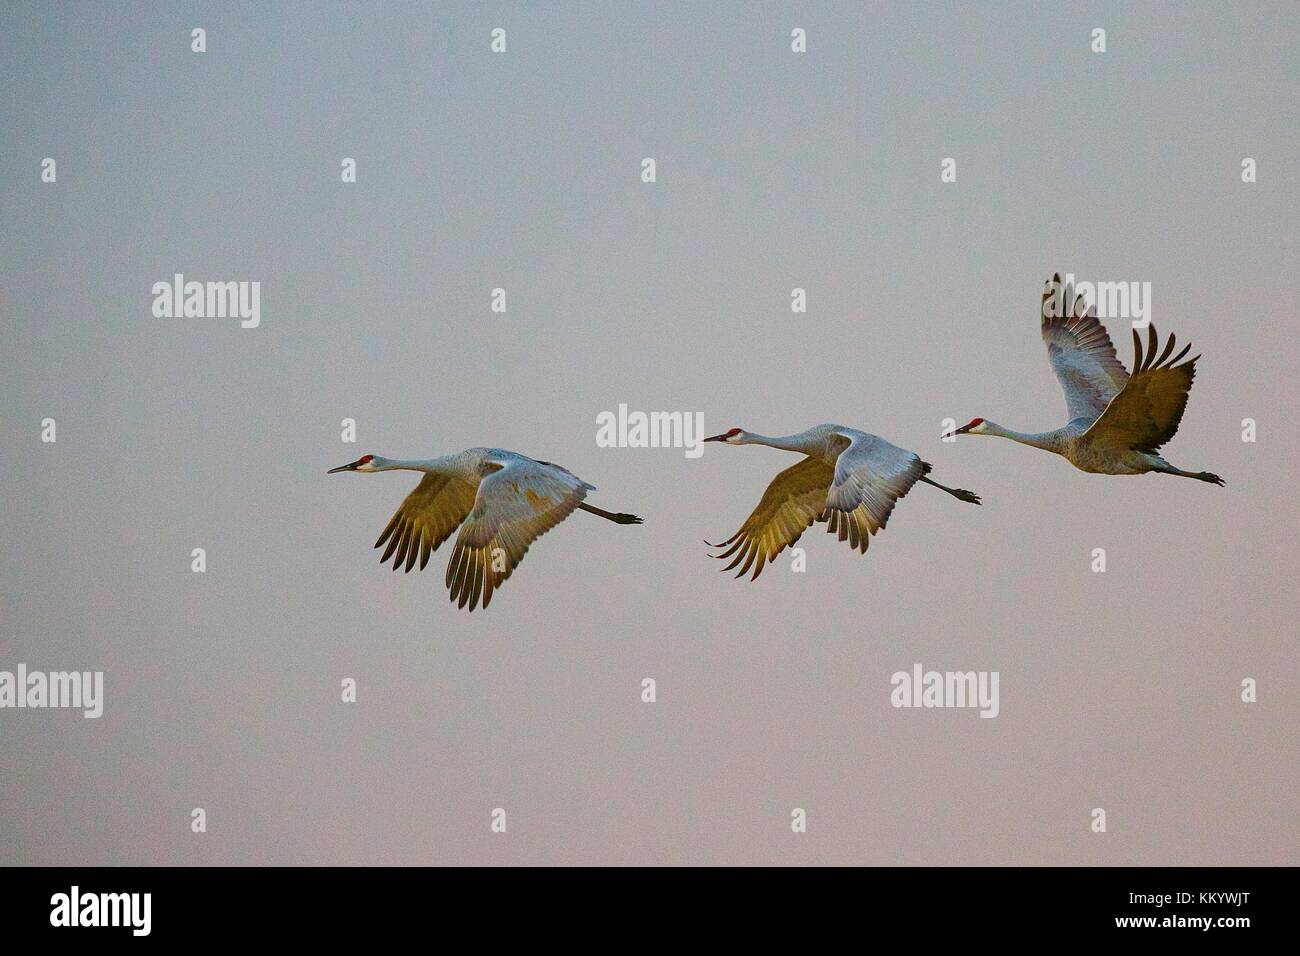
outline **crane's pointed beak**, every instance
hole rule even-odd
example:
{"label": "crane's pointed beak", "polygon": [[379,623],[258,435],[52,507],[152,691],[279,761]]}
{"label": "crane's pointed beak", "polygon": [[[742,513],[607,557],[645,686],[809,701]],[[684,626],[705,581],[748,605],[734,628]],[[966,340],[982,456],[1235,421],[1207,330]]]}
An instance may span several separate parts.
{"label": "crane's pointed beak", "polygon": [[727,434],[725,433],[706,438],[702,440],[705,442],[718,442],[723,441],[727,438]]}
{"label": "crane's pointed beak", "polygon": [[333,468],[327,471],[327,474],[332,474],[347,471],[353,471],[357,469],[358,462],[354,462]]}
{"label": "crane's pointed beak", "polygon": [[968,425],[962,426],[952,431],[941,436],[941,439],[951,438],[957,435],[969,432],[972,426],[969,423]]}

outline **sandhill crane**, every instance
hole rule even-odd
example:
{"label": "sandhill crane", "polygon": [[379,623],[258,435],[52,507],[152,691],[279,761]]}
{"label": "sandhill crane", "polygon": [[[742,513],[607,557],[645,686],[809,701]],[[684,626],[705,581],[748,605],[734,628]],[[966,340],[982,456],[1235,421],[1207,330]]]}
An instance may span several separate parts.
{"label": "sandhill crane", "polygon": [[788,546],[792,546],[814,522],[827,522],[827,531],[865,554],[871,536],[884,528],[897,500],[905,496],[917,480],[932,485],[967,503],[980,504],[980,497],[967,490],[949,488],[925,477],[932,468],[915,454],[872,434],[833,424],[823,424],[790,436],[771,438],[735,428],[704,440],[736,445],[757,444],[803,454],[808,457],[777,475],[769,485],[756,509],[733,536],[711,548],[727,549],[713,558],[735,557],[723,571],[729,571],[744,561],[735,577],[742,577],[756,562],[751,581]]}
{"label": "sandhill crane", "polygon": [[1175,468],[1156,452],[1175,435],[1184,411],[1199,355],[1179,364],[1190,345],[1170,359],[1176,340],[1172,333],[1157,359],[1158,338],[1154,326],[1148,326],[1148,346],[1145,355],[1137,329],[1132,330],[1135,354],[1132,373],[1126,372],[1106,331],[1095,316],[1095,307],[1084,308],[1083,296],[1076,297],[1070,284],[1062,288],[1059,273],[1044,286],[1041,331],[1052,367],[1064,392],[1070,422],[1052,432],[1020,433],[979,417],[943,437],[966,433],[1004,437],[1061,455],[1083,472],[1127,476],[1155,471],[1223,485],[1223,478],[1208,472],[1190,472]]}
{"label": "sandhill crane", "polygon": [[363,473],[403,470],[422,472],[425,476],[403,502],[373,547],[378,548],[388,542],[380,563],[393,559],[393,568],[410,572],[418,556],[421,571],[431,555],[459,526],[460,531],[447,567],[446,582],[452,601],[472,612],[481,598],[485,610],[494,594],[520,563],[532,542],[579,509],[619,524],[640,524],[642,519],[630,514],[609,512],[584,503],[585,494],[595,488],[558,465],[502,449],[472,448],[460,453],[427,460],[394,460],[367,454],[353,462],[329,470],[329,474],[349,471]]}

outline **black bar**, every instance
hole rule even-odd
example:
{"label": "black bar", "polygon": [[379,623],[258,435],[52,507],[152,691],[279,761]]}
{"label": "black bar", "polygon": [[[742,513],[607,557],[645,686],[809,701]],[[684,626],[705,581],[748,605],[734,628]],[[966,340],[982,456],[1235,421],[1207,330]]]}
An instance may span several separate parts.
{"label": "black bar", "polygon": [[[174,868],[0,869],[3,892],[0,902],[5,938],[97,944],[102,941],[231,942],[258,940],[394,942],[421,933],[450,942],[469,931],[485,942],[513,929],[583,934],[600,924],[632,937],[647,934],[666,943],[678,929],[731,939],[764,938],[769,932],[840,928],[858,938],[884,939],[886,934],[908,933],[927,946],[937,941],[1123,939],[1183,943],[1201,939],[1229,945],[1286,930],[1288,919],[1281,914],[1296,875],[1289,869],[1241,868],[880,869],[728,869]],[[52,926],[70,912],[74,885],[85,918],[120,912],[119,926]],[[144,924],[144,897],[130,910],[119,895],[105,901],[101,894],[148,894],[148,935],[134,935]]]}

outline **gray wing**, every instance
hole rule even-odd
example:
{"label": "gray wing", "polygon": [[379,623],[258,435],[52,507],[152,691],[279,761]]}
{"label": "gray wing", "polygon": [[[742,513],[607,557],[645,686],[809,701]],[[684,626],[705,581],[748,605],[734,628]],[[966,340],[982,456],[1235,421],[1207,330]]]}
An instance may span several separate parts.
{"label": "gray wing", "polygon": [[473,611],[481,598],[483,607],[487,607],[494,591],[508,579],[533,542],[571,514],[593,487],[560,467],[520,457],[483,478],[478,487],[476,499],[468,520],[462,526],[447,568],[446,581],[452,601]]}
{"label": "gray wing", "polygon": [[826,498],[827,532],[837,533],[840,541],[848,540],[851,546],[865,554],[871,536],[884,528],[895,505],[928,469],[914,453],[898,447],[874,435],[860,434],[851,438],[849,446],[839,455],[835,465],[834,480]]}
{"label": "gray wing", "polygon": [[1042,336],[1048,352],[1049,361],[1060,383],[1066,399],[1069,420],[1080,418],[1095,419],[1101,415],[1110,401],[1125,385],[1129,378],[1105,329],[1096,318],[1094,305],[1082,316],[1074,315],[1082,300],[1071,285],[1061,286],[1059,274],[1046,284],[1042,298]]}

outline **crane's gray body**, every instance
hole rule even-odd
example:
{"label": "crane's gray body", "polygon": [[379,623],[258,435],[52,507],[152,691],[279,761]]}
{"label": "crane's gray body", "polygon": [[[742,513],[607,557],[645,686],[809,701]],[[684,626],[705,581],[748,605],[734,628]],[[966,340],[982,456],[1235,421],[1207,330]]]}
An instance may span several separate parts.
{"label": "crane's gray body", "polygon": [[1129,476],[1157,471],[1222,485],[1222,479],[1208,472],[1186,472],[1171,465],[1158,451],[1176,432],[1184,412],[1199,355],[1179,364],[1190,348],[1171,356],[1177,338],[1171,334],[1157,358],[1158,338],[1154,327],[1149,325],[1146,355],[1136,328],[1133,332],[1135,356],[1131,373],[1125,370],[1104,327],[1068,284],[1061,287],[1059,274],[1048,282],[1043,294],[1041,331],[1050,363],[1062,389],[1070,421],[1060,429],[1038,433],[1019,432],[980,418],[953,432],[1003,437],[1060,455],[1086,473]]}

